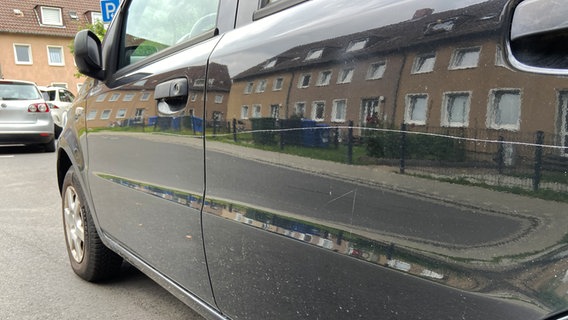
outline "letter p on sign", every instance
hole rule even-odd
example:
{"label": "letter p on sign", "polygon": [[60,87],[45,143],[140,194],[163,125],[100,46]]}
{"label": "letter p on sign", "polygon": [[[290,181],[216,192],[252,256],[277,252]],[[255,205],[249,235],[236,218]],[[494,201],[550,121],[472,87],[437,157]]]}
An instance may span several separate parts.
{"label": "letter p on sign", "polygon": [[112,19],[118,8],[120,3],[120,0],[101,0],[101,9],[103,21],[104,23],[108,23],[112,21]]}

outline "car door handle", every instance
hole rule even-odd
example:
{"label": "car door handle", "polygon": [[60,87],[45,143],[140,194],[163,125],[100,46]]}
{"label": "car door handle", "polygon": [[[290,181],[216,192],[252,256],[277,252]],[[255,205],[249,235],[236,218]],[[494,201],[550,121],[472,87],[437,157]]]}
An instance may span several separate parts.
{"label": "car door handle", "polygon": [[188,92],[188,80],[185,78],[178,78],[180,79],[175,79],[164,82],[157,85],[155,89],[154,99],[158,100],[168,98],[176,98],[183,97],[187,96]]}
{"label": "car door handle", "polygon": [[159,115],[166,116],[171,116],[180,113],[184,108],[186,106],[188,93],[188,80],[185,78],[178,78],[158,84],[155,88],[154,98],[157,102],[157,110]]}

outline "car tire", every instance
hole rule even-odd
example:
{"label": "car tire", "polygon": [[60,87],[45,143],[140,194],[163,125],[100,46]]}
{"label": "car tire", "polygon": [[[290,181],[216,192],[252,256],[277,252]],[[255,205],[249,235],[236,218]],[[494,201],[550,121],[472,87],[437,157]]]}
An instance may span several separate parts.
{"label": "car tire", "polygon": [[56,148],[56,143],[55,139],[52,139],[51,141],[45,144],[44,143],[44,148],[45,152],[55,152]]}
{"label": "car tire", "polygon": [[92,282],[96,282],[106,280],[118,274],[122,263],[122,258],[105,246],[102,241],[97,231],[82,189],[79,183],[73,168],[70,168],[65,176],[62,189],[62,210],[64,230],[67,250],[71,266],[73,270],[77,275],[85,280]]}

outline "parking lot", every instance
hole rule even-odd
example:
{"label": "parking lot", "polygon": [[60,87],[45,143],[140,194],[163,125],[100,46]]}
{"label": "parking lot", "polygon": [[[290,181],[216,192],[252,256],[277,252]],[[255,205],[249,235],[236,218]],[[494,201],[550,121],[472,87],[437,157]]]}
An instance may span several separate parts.
{"label": "parking lot", "polygon": [[60,213],[61,205],[57,187],[55,169],[56,155],[52,153],[44,153],[40,150],[17,147],[0,147],[0,279],[0,319],[202,319],[193,311],[141,273],[128,265],[124,265],[121,278],[107,283],[95,284],[84,282],[73,273],[69,266],[63,235]]}

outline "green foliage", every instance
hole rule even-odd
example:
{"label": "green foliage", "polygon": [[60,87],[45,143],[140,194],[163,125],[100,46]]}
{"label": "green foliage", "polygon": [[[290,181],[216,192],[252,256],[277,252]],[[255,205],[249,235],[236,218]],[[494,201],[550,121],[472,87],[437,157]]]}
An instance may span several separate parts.
{"label": "green foliage", "polygon": [[366,150],[368,156],[379,158],[398,159],[401,157],[401,144],[405,143],[405,159],[443,161],[453,161],[458,162],[465,161],[465,146],[459,139],[453,139],[449,136],[436,136],[406,132],[404,139],[402,132],[385,131],[376,133],[366,139]]}

